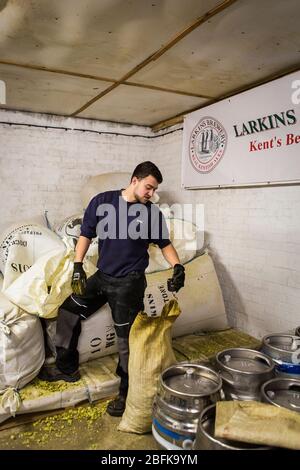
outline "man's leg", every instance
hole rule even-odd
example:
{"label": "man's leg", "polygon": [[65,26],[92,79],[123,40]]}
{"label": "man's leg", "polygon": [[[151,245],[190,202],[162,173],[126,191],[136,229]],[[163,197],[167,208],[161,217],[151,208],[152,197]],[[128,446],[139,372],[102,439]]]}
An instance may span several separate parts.
{"label": "man's leg", "polygon": [[110,284],[105,290],[107,294],[109,304],[111,308],[117,337],[119,356],[119,360],[116,372],[121,378],[119,390],[119,396],[108,405],[107,412],[113,416],[121,416],[125,409],[129,378],[128,373],[129,347],[129,335],[131,327],[139,311],[143,310],[144,306],[143,301],[146,286],[145,275],[131,273],[126,277],[118,280],[117,284]]}
{"label": "man's leg", "polygon": [[77,349],[78,341],[81,331],[81,321],[86,319],[107,302],[107,297],[101,292],[101,283],[99,279],[98,273],[96,273],[88,279],[86,289],[85,295],[81,296],[72,295],[68,297],[59,309],[57,322],[57,326],[55,339],[56,353],[57,354],[55,367],[48,366],[43,368],[39,375],[39,379],[50,381],[64,380],[68,382],[74,382],[80,380],[80,375],[78,371],[79,361],[79,354]]}

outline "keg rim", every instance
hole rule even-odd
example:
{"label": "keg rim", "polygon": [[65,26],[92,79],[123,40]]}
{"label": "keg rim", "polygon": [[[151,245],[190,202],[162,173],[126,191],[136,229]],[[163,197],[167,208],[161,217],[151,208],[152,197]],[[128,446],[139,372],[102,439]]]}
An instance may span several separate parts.
{"label": "keg rim", "polygon": [[[229,348],[222,351],[219,351],[216,355],[216,360],[217,364],[223,368],[225,370],[231,371],[237,373],[245,375],[262,375],[271,372],[275,369],[275,364],[272,358],[260,351],[252,349],[246,348]],[[266,370],[258,371],[250,371],[238,370],[234,368],[231,367],[220,360],[220,356],[230,352],[231,351],[248,351],[266,360],[266,366],[267,366]]]}
{"label": "keg rim", "polygon": [[[212,395],[220,391],[222,387],[222,378],[218,372],[209,367],[202,365],[193,363],[185,362],[180,362],[169,367],[162,372],[160,376],[160,384],[163,390],[165,390],[177,396],[181,397],[200,398]],[[192,368],[195,367],[199,370],[200,369],[206,371],[208,376],[209,376],[215,384],[215,388],[209,392],[197,393],[188,393],[175,390],[168,386],[164,381],[164,376],[173,369],[180,368],[184,369],[184,366],[188,366]],[[214,381],[212,377],[215,377],[216,381]]]}
{"label": "keg rim", "polygon": [[274,334],[269,334],[264,336],[262,340],[263,347],[269,348],[271,350],[277,351],[285,353],[290,353],[295,352],[290,350],[280,348],[280,347],[272,345],[268,340],[269,338],[274,337],[278,337],[291,338],[293,343],[293,339],[299,342],[299,348],[300,348],[300,337],[296,335],[276,333],[272,333]]}
{"label": "keg rim", "polygon": [[[284,377],[276,377],[269,380],[262,384],[261,389],[261,394],[263,398],[263,399],[267,400],[267,402],[275,406],[279,407],[283,407],[284,406],[280,405],[269,397],[266,392],[268,391],[267,388],[270,384],[282,384],[283,386],[282,388],[276,388],[275,386],[275,390],[287,390],[290,388],[288,387],[284,387],[285,384],[286,385],[298,385],[300,391],[300,379]],[[286,408],[289,409],[291,408]]]}

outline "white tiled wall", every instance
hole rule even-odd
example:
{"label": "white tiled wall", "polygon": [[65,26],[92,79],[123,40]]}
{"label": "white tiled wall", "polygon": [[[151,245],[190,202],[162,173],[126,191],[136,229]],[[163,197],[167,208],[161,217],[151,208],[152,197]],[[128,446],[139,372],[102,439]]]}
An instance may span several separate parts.
{"label": "white tiled wall", "polygon": [[[164,183],[160,186],[162,202],[189,202],[204,204],[205,222],[205,241],[214,260],[221,286],[230,323],[256,336],[260,337],[269,332],[288,331],[300,324],[300,186],[292,186],[182,191],[180,175],[182,134],[179,125],[168,135],[152,138],[151,130],[147,128],[75,119],[64,119],[59,117],[0,111],[0,121],[36,124],[38,126],[51,126],[86,129],[88,132],[0,124],[0,170],[1,184],[0,189],[1,207],[0,230],[15,222],[20,222],[33,216],[42,215],[46,209],[51,223],[56,222],[81,210],[80,192],[89,176],[111,171],[132,171],[136,164],[144,160],[151,160],[159,166],[164,176]],[[100,135],[87,130],[106,132]],[[114,134],[129,134],[132,136],[122,136]]]}

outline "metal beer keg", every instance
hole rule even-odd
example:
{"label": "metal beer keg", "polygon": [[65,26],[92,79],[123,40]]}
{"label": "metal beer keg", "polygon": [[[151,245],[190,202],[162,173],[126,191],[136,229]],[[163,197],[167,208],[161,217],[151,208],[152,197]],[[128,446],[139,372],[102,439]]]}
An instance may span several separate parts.
{"label": "metal beer keg", "polygon": [[276,375],[288,378],[300,378],[300,337],[294,335],[280,334],[272,334],[264,336],[262,343],[262,351],[271,358],[275,362],[276,370]]}
{"label": "metal beer keg", "polygon": [[153,406],[153,434],[154,438],[158,436],[157,442],[164,448],[171,449],[178,448],[190,449],[195,438],[199,416],[202,410],[207,406],[221,399],[221,393],[222,381],[218,373],[208,367],[197,364],[187,363],[181,363],[170,367],[161,374],[158,392],[155,398]]}
{"label": "metal beer keg", "polygon": [[223,384],[223,389],[226,399],[233,400],[261,400],[260,389],[262,384],[274,376],[274,370],[275,366],[271,359],[262,353],[255,350],[240,348],[234,348],[219,352],[216,356],[217,367],[222,378]]}
{"label": "metal beer keg", "polygon": [[277,378],[272,379],[263,384],[261,389],[262,401],[279,407],[283,407],[300,413],[300,380],[288,378],[277,377]]}

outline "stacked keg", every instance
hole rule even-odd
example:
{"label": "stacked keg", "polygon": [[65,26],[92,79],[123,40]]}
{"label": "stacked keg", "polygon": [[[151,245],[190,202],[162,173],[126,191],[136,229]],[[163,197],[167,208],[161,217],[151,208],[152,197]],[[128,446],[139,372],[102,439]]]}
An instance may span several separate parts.
{"label": "stacked keg", "polygon": [[270,357],[275,364],[276,378],[266,382],[261,389],[262,401],[281,407],[284,407],[294,411],[300,412],[300,326],[295,331],[295,335],[283,334],[280,333],[267,335],[263,339],[262,351]]}
{"label": "stacked keg", "polygon": [[283,407],[294,411],[300,412],[300,380],[289,378],[285,378],[277,377],[263,384],[261,389],[262,401],[279,407]]}
{"label": "stacked keg", "polygon": [[291,362],[292,354],[300,350],[300,336],[277,334],[264,337],[262,351],[240,348],[234,348],[223,350],[216,355],[214,368],[198,364],[188,363],[180,363],[170,367],[161,374],[158,392],[154,400],[152,432],[155,439],[161,448],[169,450],[193,449],[198,450],[265,450],[271,447],[250,444],[214,437],[214,432],[216,409],[216,402],[222,399],[229,400],[249,400],[260,401],[300,412],[300,379],[300,375],[290,374],[291,369],[282,371],[282,365],[296,366]]}
{"label": "stacked keg", "polygon": [[267,356],[259,351],[242,348],[234,348],[219,352],[216,357],[217,368],[222,378],[223,384],[223,390],[225,395],[225,399],[230,400],[252,400],[261,401],[261,387],[263,383],[274,377],[274,372],[275,366],[272,360]]}
{"label": "stacked keg", "polygon": [[155,398],[153,408],[153,419],[152,432],[155,439],[161,448],[170,450],[173,449],[191,449],[196,435],[199,417],[204,408],[213,403],[221,399],[221,395],[222,381],[218,373],[208,367],[202,365],[189,363],[180,363],[167,369],[161,374],[158,392]]}
{"label": "stacked keg", "polygon": [[300,336],[285,334],[277,333],[279,334],[273,334],[267,335],[263,338],[262,351],[272,359],[276,367],[276,375],[286,378],[300,379]]}

